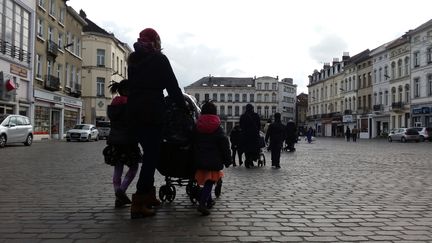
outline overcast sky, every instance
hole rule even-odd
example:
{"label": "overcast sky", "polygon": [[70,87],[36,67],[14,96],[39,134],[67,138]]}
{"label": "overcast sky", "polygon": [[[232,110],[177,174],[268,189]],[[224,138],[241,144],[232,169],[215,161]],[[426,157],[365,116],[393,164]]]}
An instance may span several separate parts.
{"label": "overcast sky", "polygon": [[141,30],[147,27],[153,27],[161,35],[163,51],[169,58],[181,87],[187,86],[205,76],[257,77],[268,76],[294,79],[294,83],[298,85],[297,93],[307,92],[308,77],[315,69],[320,70],[325,62],[331,62],[335,57],[341,59],[343,52],[348,52],[352,56],[366,49],[373,49],[432,19],[432,0],[327,0],[167,0],[71,0],[66,3],[77,11],[81,9],[85,11],[88,18],[103,28],[114,33],[116,37],[132,46]]}

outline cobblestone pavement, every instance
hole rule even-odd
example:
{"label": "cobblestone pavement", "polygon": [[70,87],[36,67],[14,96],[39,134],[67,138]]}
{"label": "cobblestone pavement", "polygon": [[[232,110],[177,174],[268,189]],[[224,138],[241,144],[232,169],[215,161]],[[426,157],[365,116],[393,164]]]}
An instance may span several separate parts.
{"label": "cobblestone pavement", "polygon": [[[370,242],[432,242],[432,143],[389,143],[383,140],[361,140],[357,143],[348,143],[341,139],[319,138],[313,144],[300,142],[295,153],[282,153],[281,170],[270,168],[270,155],[266,153],[267,167],[250,169],[239,167],[225,169],[225,177],[221,195],[209,216],[200,216],[188,198],[183,187],[176,186],[177,196],[173,202],[158,209],[155,217],[136,220],[130,220],[129,208],[115,209],[111,181],[112,167],[105,165],[101,153],[105,142],[35,142],[30,148],[20,145],[7,147],[0,150],[0,243],[7,242],[288,242],[349,242],[353,241]],[[161,186],[165,179],[158,174],[156,186]],[[128,193],[132,193],[135,188],[135,180]]]}

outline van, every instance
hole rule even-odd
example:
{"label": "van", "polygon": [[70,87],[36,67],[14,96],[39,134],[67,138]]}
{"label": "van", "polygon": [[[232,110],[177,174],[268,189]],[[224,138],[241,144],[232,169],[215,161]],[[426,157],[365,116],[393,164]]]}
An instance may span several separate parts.
{"label": "van", "polygon": [[110,121],[96,121],[96,128],[98,129],[99,133],[99,139],[107,139],[110,133]]}

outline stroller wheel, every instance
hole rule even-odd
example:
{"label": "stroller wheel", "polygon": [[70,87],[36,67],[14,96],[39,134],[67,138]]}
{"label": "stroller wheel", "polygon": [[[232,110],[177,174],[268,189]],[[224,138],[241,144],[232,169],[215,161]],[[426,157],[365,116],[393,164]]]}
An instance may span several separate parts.
{"label": "stroller wheel", "polygon": [[197,187],[197,182],[194,180],[190,180],[187,185],[186,188],[186,192],[188,196],[190,196],[194,193],[193,192],[194,187]]}
{"label": "stroller wheel", "polygon": [[169,190],[167,185],[164,185],[160,187],[159,192],[159,197],[162,202],[165,202],[167,200],[168,190]]}
{"label": "stroller wheel", "polygon": [[171,202],[175,199],[176,195],[176,190],[174,186],[172,185],[168,187],[167,188],[168,192],[166,200],[169,202]]}
{"label": "stroller wheel", "polygon": [[195,184],[191,186],[190,195],[189,193],[189,198],[192,204],[196,205],[198,201],[200,196],[201,188],[196,184]]}
{"label": "stroller wheel", "polygon": [[215,189],[215,194],[217,198],[221,195],[222,182],[221,178],[216,184]]}

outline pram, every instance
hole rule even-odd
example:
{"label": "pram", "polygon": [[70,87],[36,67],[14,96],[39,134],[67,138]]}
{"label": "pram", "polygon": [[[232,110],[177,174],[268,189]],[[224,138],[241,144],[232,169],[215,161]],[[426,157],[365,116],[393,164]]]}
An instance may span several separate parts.
{"label": "pram", "polygon": [[197,194],[199,193],[199,187],[194,178],[195,171],[193,163],[192,144],[191,143],[195,121],[201,111],[192,97],[184,93],[185,102],[186,100],[188,110],[183,110],[178,108],[169,96],[165,97],[167,109],[165,116],[165,120],[163,138],[161,145],[161,155],[159,163],[156,168],[165,178],[165,184],[160,187],[159,192],[159,197],[162,202],[166,201],[171,202],[176,198],[176,190],[175,185],[182,186],[186,186],[186,192],[191,202],[196,203]]}

